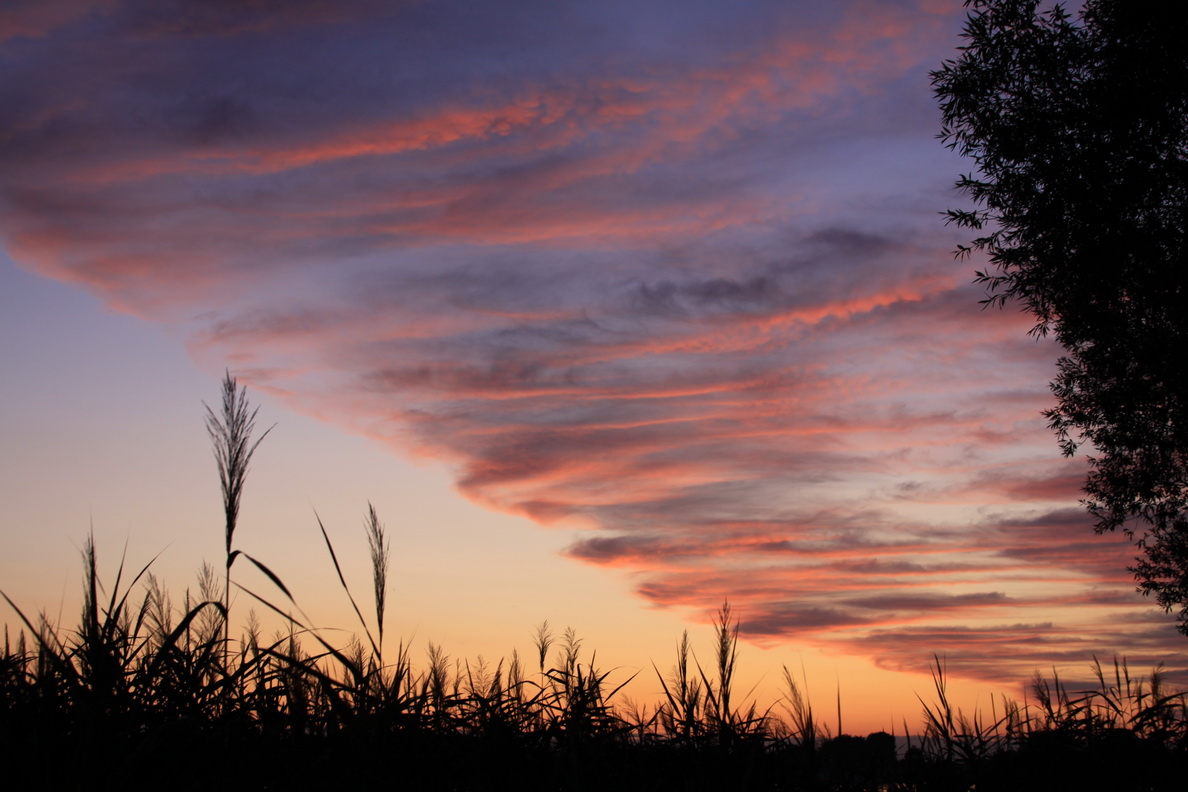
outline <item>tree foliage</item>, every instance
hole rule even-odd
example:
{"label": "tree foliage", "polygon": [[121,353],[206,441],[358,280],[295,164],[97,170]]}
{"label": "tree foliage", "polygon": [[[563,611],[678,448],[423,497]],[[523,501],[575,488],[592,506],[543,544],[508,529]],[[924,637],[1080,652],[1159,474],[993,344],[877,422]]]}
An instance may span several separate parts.
{"label": "tree foliage", "polygon": [[1185,252],[1188,206],[1188,4],[1179,0],[1087,0],[1075,16],[1061,5],[1041,7],[1037,0],[967,0],[968,17],[959,56],[933,73],[933,84],[943,115],[942,140],[977,166],[956,183],[974,201],[974,209],[948,211],[950,221],[979,235],[958,253],[984,253],[989,265],[975,277],[988,288],[985,304],[1001,306],[1016,301],[1036,317],[1035,335],[1053,334],[1065,349],[1051,387],[1058,403],[1046,414],[1066,456],[1085,445],[1090,461],[1084,501],[1100,532],[1122,528],[1141,548],[1133,570],[1140,589],[1169,610],[1178,608],[1179,628],[1188,635],[1188,370],[1188,296]]}

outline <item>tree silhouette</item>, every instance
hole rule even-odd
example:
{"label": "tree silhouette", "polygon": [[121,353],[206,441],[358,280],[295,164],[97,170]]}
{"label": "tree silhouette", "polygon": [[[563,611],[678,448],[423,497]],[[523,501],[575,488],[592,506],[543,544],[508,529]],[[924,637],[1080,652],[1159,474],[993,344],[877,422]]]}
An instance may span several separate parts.
{"label": "tree silhouette", "polygon": [[1188,210],[1188,6],[1180,0],[1087,0],[1075,18],[1059,4],[1040,12],[1037,0],[970,0],[961,55],[931,74],[943,117],[941,140],[974,162],[977,172],[961,177],[956,185],[974,200],[974,209],[947,211],[950,222],[981,234],[958,253],[984,252],[990,266],[975,275],[987,288],[986,305],[1017,301],[1037,318],[1033,334],[1053,333],[1065,349],[1051,387],[1058,404],[1046,414],[1066,456],[1086,444],[1090,463],[1084,501],[1100,532],[1121,528],[1141,549],[1133,571],[1141,589],[1169,610],[1178,607],[1179,630],[1188,634],[1188,369],[1184,362],[1188,338],[1185,244]]}

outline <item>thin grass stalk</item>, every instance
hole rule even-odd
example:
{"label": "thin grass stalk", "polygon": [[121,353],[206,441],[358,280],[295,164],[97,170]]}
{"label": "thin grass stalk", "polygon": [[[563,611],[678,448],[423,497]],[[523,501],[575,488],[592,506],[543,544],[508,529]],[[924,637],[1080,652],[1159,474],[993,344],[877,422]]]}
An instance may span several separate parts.
{"label": "thin grass stalk", "polygon": [[917,696],[924,708],[925,726],[922,738],[925,751],[930,747],[946,761],[952,761],[956,744],[956,727],[952,708],[947,697],[946,669],[938,656],[934,655],[934,666],[931,670],[934,687],[937,697],[935,708]]}
{"label": "thin grass stalk", "polygon": [[[260,443],[274,427],[270,427],[257,438],[252,440],[258,408],[250,410],[245,387],[237,387],[237,380],[226,370],[222,385],[221,409],[217,415],[206,403],[206,428],[212,444],[219,475],[225,518],[225,613],[230,614],[231,567],[235,557],[232,550],[234,533],[237,527],[241,498],[251,459]],[[224,659],[226,662],[229,637],[229,618],[224,618]]]}
{"label": "thin grass stalk", "polygon": [[840,736],[844,735],[842,719],[842,712],[840,690],[840,677],[836,681],[836,706],[837,728],[837,735]]}
{"label": "thin grass stalk", "polygon": [[449,698],[447,690],[450,684],[449,658],[441,646],[429,641],[427,653],[429,663],[425,680],[425,692],[436,729],[441,732],[445,724]]}
{"label": "thin grass stalk", "polygon": [[720,740],[729,741],[736,735],[738,724],[730,704],[739,630],[738,622],[734,618],[728,601],[724,601],[713,623],[715,638],[715,660],[717,684],[712,683],[698,662],[698,670],[705,687],[706,713],[711,720]]}
{"label": "thin grass stalk", "polygon": [[379,648],[346,581],[331,541],[323,523],[315,510],[315,515],[322,535],[330,556],[341,586],[342,586],[371,646],[373,652],[376,656],[380,655]]}
{"label": "thin grass stalk", "polygon": [[691,675],[689,665],[690,650],[688,631],[684,630],[678,647],[676,663],[673,668],[670,680],[666,680],[653,665],[659,679],[665,699],[659,716],[667,734],[671,736],[678,735],[686,739],[693,737],[696,733],[701,720],[702,690],[700,681]]}
{"label": "thin grass stalk", "polygon": [[786,666],[783,667],[783,676],[788,692],[786,708],[791,719],[794,737],[798,737],[800,745],[810,754],[814,753],[817,745],[818,737],[817,729],[810,700],[807,691],[807,676],[802,665],[802,674],[805,690],[803,695],[794,677]]}
{"label": "thin grass stalk", "polygon": [[538,656],[538,666],[539,672],[543,678],[548,653],[554,641],[554,635],[550,627],[548,620],[546,619],[539,624],[534,632],[533,638],[534,646],[536,647]]}
{"label": "thin grass stalk", "polygon": [[739,629],[739,623],[733,616],[729,602],[725,600],[719,611],[716,623],[718,687],[718,699],[719,721],[721,725],[731,725],[731,699],[733,679],[736,660]]}
{"label": "thin grass stalk", "polygon": [[562,667],[568,673],[574,673],[578,666],[581,647],[582,639],[578,637],[575,629],[568,626],[564,632],[561,645],[562,659]]}
{"label": "thin grass stalk", "polygon": [[390,558],[390,546],[386,537],[384,527],[380,522],[374,506],[368,502],[368,515],[365,525],[373,576],[373,588],[378,637],[377,660],[379,667],[383,669],[384,618],[385,612],[388,574]]}

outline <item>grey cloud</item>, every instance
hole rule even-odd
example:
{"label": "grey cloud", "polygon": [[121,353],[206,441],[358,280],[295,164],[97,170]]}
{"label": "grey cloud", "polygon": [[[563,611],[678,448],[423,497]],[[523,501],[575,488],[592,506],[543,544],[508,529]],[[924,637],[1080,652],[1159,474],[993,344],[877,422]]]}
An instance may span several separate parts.
{"label": "grey cloud", "polygon": [[904,610],[935,611],[957,608],[1011,605],[1012,599],[1001,592],[977,593],[953,595],[925,594],[889,594],[865,598],[851,598],[845,601],[849,606],[873,610],[885,610],[889,611]]}
{"label": "grey cloud", "polygon": [[748,615],[744,625],[748,634],[760,636],[783,636],[800,634],[823,628],[855,627],[869,625],[875,622],[875,618],[859,616],[852,610],[824,607],[807,607],[788,603],[777,604],[758,615]]}

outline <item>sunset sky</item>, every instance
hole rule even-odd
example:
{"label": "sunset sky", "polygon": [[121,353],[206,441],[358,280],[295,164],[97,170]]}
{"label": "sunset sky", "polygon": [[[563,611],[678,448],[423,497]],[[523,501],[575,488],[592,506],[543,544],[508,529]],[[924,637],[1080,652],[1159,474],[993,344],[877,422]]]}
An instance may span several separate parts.
{"label": "sunset sky", "polygon": [[[136,570],[160,551],[152,569],[181,597],[203,559],[221,564],[221,505],[202,414],[226,368],[246,384],[269,434],[255,458],[236,542],[291,583],[302,607],[318,625],[357,631],[317,532],[317,510],[359,594],[369,591],[362,517],[373,502],[394,541],[390,635],[471,658],[527,650],[535,624],[573,625],[603,665],[644,670],[632,695],[650,697],[686,625],[702,657],[709,655],[708,618],[727,597],[742,620],[745,672],[774,685],[782,663],[807,674],[813,696],[831,704],[839,682],[849,731],[915,722],[934,654],[942,657],[969,704],[1001,691],[1018,697],[1035,670],[1083,680],[1093,659],[1125,655],[1140,672],[1162,661],[1175,681],[1188,685],[1188,647],[1171,618],[1135,593],[1125,538],[1095,535],[1077,501],[1086,461],[1063,459],[1043,417],[1058,348],[1029,336],[1028,315],[980,307],[973,262],[952,259],[961,236],[938,213],[963,202],[951,183],[971,166],[943,148],[927,72],[954,55],[964,14],[959,0],[692,0],[453,2],[22,0],[0,12],[0,588],[25,608],[73,626],[80,579],[77,551],[92,527],[110,580],[124,548]],[[244,569],[245,586],[268,590]]]}

